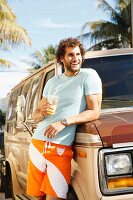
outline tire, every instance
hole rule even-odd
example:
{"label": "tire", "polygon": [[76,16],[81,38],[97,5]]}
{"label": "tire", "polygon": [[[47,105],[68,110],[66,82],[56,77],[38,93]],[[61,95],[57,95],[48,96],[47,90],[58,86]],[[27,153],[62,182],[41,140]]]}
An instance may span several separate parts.
{"label": "tire", "polygon": [[5,167],[4,162],[2,159],[0,162],[0,192],[4,192],[5,190]]}
{"label": "tire", "polygon": [[71,187],[73,186],[69,186],[69,190],[67,195],[67,199],[65,200],[79,200],[73,188]]}
{"label": "tire", "polygon": [[11,172],[9,164],[6,164],[6,168],[5,183],[5,198],[10,198],[14,199],[13,188],[12,183]]}

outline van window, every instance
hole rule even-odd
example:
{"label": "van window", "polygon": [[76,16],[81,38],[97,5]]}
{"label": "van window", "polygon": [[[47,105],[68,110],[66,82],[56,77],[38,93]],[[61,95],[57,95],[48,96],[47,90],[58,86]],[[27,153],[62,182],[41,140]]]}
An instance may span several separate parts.
{"label": "van window", "polygon": [[21,94],[24,95],[25,99],[27,99],[28,92],[30,87],[31,81],[30,79],[30,82],[24,84],[24,86],[23,86]]}
{"label": "van window", "polygon": [[[48,80],[55,76],[55,69],[52,70],[46,73],[43,84],[43,90]],[[42,92],[43,94],[43,91]]]}
{"label": "van window", "polygon": [[103,84],[103,96],[104,98],[111,97],[126,95],[133,95],[133,55],[118,55],[116,56],[110,56],[94,58],[90,58],[85,60],[83,64],[83,67],[86,68],[92,68],[96,70],[100,76],[102,80]]}
{"label": "van window", "polygon": [[32,115],[35,110],[37,106],[37,104],[39,93],[39,88],[40,82],[42,77],[38,76],[40,77],[35,78],[32,83],[32,86],[30,92],[29,104],[27,112],[28,112],[28,119],[32,119]]}
{"label": "van window", "polygon": [[21,92],[21,87],[16,88],[13,92],[12,94],[11,92],[11,95],[9,99],[8,111],[7,116],[7,120],[11,120],[16,119],[16,113],[17,99]]}
{"label": "van window", "polygon": [[49,79],[51,79],[54,75],[55,77],[55,69],[52,70],[46,73],[44,81],[44,87],[45,85]]}
{"label": "van window", "polygon": [[[28,104],[27,104],[29,96],[30,96],[30,91],[29,91],[31,83],[31,80],[28,81],[30,82],[25,83],[22,89],[21,96],[22,94],[25,98],[25,107],[27,107]],[[26,119],[26,109],[25,110],[25,114],[24,118]]]}

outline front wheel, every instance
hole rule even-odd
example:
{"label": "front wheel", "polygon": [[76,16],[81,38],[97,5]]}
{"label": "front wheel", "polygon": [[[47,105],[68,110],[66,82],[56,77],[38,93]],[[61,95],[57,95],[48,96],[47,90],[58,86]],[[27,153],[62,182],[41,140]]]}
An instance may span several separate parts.
{"label": "front wheel", "polygon": [[13,188],[12,182],[11,171],[10,167],[8,163],[6,163],[6,167],[5,182],[5,198],[10,198],[14,199]]}
{"label": "front wheel", "polygon": [[5,190],[5,161],[4,160],[0,160],[0,192],[4,192]]}

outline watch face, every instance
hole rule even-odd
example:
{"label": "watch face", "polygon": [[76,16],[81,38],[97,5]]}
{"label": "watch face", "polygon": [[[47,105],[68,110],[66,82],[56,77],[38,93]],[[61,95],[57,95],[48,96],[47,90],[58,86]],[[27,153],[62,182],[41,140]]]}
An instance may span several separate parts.
{"label": "watch face", "polygon": [[65,126],[69,125],[67,123],[67,119],[63,119],[61,120],[62,124],[64,124]]}
{"label": "watch face", "polygon": [[65,119],[63,119],[63,123],[67,123],[67,120]]}

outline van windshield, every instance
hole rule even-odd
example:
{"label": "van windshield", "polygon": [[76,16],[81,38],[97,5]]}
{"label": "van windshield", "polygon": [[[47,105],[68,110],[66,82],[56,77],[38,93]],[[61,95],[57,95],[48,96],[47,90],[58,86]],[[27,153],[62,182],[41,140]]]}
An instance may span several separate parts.
{"label": "van windshield", "polygon": [[85,60],[82,66],[84,68],[91,68],[95,69],[98,73],[102,80],[103,86],[103,99],[110,99],[129,100],[133,101],[133,55],[116,55],[114,56],[110,56],[93,58],[85,59]]}

